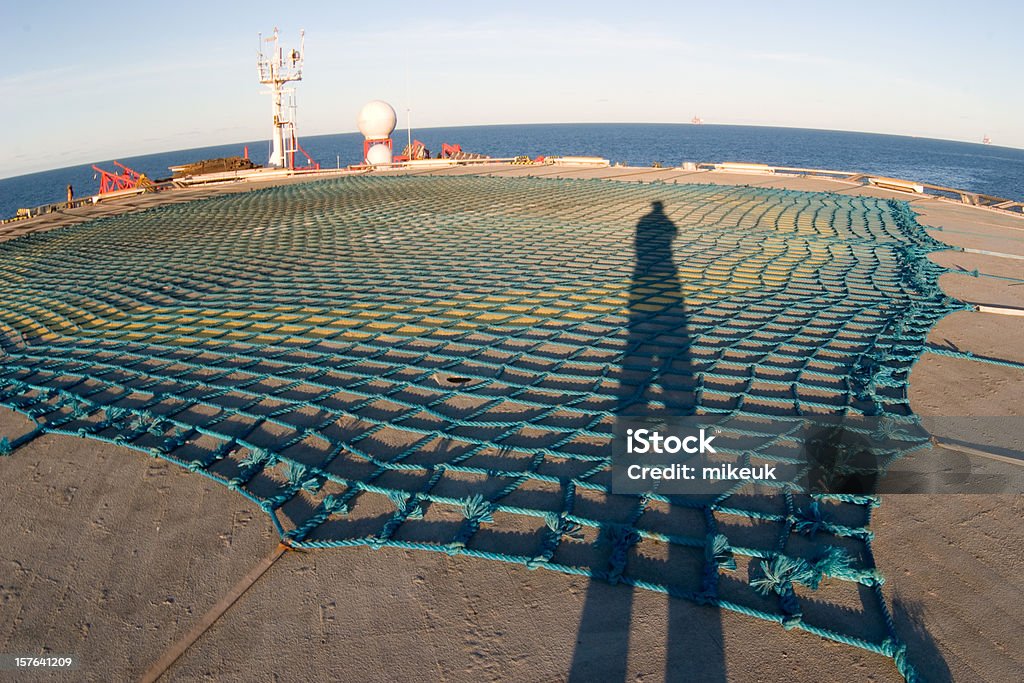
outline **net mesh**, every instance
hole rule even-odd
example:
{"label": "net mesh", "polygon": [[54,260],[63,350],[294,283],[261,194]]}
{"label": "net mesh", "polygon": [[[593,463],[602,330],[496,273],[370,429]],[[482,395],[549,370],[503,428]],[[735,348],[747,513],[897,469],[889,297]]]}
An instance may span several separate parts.
{"label": "net mesh", "polygon": [[474,177],[351,178],[288,186],[170,206],[20,238],[0,245],[0,401],[35,420],[36,431],[0,445],[7,452],[40,433],[75,434],[126,445],[189,468],[237,491],[267,511],[285,541],[295,547],[394,546],[497,559],[645,588],[740,612],[889,655],[907,678],[915,677],[884,602],[870,546],[873,497],[756,491],[741,483],[712,496],[610,495],[610,443],[619,415],[716,415],[756,422],[816,414],[881,416],[912,423],[906,380],[933,323],[961,305],[941,294],[928,252],[944,247],[925,234],[904,202],[759,188]]}

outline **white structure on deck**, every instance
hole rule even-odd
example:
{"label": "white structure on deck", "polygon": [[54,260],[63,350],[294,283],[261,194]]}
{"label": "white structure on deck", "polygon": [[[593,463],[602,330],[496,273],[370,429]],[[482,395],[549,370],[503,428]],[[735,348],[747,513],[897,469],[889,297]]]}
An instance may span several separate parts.
{"label": "white structure on deck", "polygon": [[[268,164],[277,167],[293,167],[297,141],[295,130],[295,108],[294,89],[285,87],[288,82],[301,80],[304,55],[304,31],[300,31],[300,48],[289,50],[286,55],[280,45],[278,30],[275,26],[272,37],[264,39],[260,33],[257,65],[260,82],[268,86],[272,97],[273,123],[272,146]],[[272,43],[273,46],[269,54],[264,53],[264,43]],[[288,117],[283,114],[287,107]],[[287,106],[285,106],[285,96],[287,96]]]}
{"label": "white structure on deck", "polygon": [[364,161],[371,165],[389,164],[392,160],[392,143],[390,137],[397,124],[397,117],[395,111],[391,105],[381,100],[374,100],[363,106],[358,116],[357,123],[358,129],[364,136]]}

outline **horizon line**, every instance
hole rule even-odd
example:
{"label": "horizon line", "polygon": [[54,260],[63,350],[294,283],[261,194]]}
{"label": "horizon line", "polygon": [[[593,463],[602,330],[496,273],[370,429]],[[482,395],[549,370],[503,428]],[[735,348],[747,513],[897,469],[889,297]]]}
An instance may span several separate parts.
{"label": "horizon line", "polygon": [[[411,130],[431,130],[453,128],[474,128],[512,126],[601,125],[631,125],[708,126],[750,128],[763,128],[861,134],[955,143],[981,145],[985,147],[1024,151],[1024,147],[1018,147],[954,138],[945,138],[906,134],[835,128],[824,128],[757,123],[725,123],[703,122],[696,124],[686,121],[548,121],[527,123],[517,122],[486,123],[478,124],[452,124],[415,128]],[[127,160],[150,156],[233,145],[246,145],[262,142],[269,142],[269,137],[246,140],[235,140],[221,143],[201,145],[192,147],[164,149],[131,154],[127,156],[119,155],[42,169],[16,175],[0,175],[0,181],[84,166],[114,160]],[[360,134],[358,130],[321,133],[310,133],[299,137],[304,138]],[[391,136],[408,129],[397,126]],[[710,162],[716,160],[697,160],[701,162]],[[742,159],[716,161],[743,161]]]}

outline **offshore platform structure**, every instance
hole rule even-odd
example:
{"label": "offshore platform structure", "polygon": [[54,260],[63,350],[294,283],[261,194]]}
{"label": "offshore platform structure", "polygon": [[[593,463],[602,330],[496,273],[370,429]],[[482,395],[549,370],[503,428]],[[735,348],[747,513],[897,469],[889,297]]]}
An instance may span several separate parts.
{"label": "offshore platform structure", "polygon": [[[300,31],[300,44],[298,49],[290,49],[286,55],[280,44],[278,28],[274,27],[273,37],[264,39],[259,33],[259,46],[257,58],[257,66],[260,83],[268,86],[268,91],[272,98],[273,130],[270,155],[268,165],[281,168],[295,169],[295,151],[301,152],[306,159],[309,167],[319,168],[298,142],[295,126],[295,117],[296,109],[294,88],[286,86],[289,82],[301,81],[304,58],[304,30]],[[269,54],[264,53],[265,42],[274,45]]]}

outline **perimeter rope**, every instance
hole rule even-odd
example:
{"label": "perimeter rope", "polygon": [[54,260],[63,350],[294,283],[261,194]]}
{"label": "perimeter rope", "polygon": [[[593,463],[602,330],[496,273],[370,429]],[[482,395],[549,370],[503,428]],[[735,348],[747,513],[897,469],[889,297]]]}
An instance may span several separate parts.
{"label": "perimeter rope", "polygon": [[[735,611],[892,657],[906,680],[916,679],[884,601],[870,547],[872,496],[754,493],[742,482],[711,497],[610,495],[610,438],[617,415],[658,412],[727,416],[750,434],[759,419],[793,419],[809,414],[884,416],[896,427],[917,423],[907,399],[907,378],[935,321],[964,306],[941,293],[929,252],[945,247],[925,234],[904,202],[770,189],[523,178],[441,177],[375,178],[366,176],[282,187],[158,208],[0,243],[0,402],[33,419],[38,429],[19,439],[0,441],[0,453],[8,453],[40,433],[70,434],[120,444],[188,468],[240,493],[267,511],[285,543],[298,548],[393,547],[467,555],[606,580]],[[868,587],[854,621],[831,619],[825,593],[842,584]],[[909,439],[904,452],[923,447]]]}

